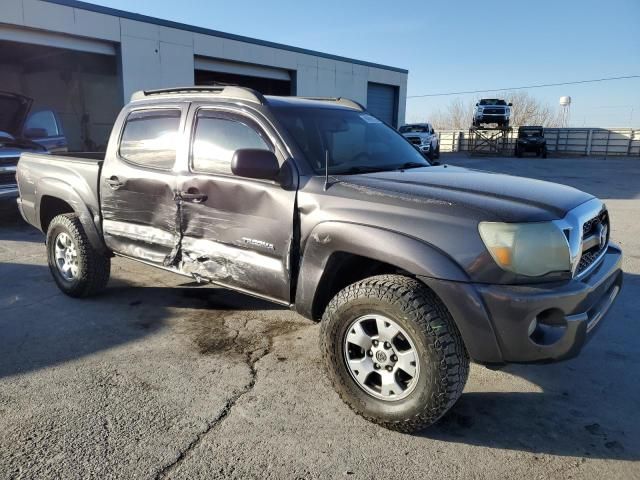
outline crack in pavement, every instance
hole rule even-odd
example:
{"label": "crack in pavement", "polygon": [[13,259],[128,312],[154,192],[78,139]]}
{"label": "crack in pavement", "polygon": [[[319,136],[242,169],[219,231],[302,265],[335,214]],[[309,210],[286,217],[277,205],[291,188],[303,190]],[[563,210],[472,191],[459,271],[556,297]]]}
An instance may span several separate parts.
{"label": "crack in pavement", "polygon": [[[244,360],[249,368],[250,376],[250,380],[243,389],[226,402],[221,412],[212,421],[208,423],[206,428],[195,436],[186,448],[181,451],[173,462],[165,466],[156,474],[155,479],[158,480],[168,478],[171,472],[177,468],[202,441],[205,437],[217,427],[230,415],[233,408],[240,399],[254,388],[257,380],[257,372],[256,365],[259,360],[270,354],[273,346],[273,340],[278,337],[269,338],[266,348],[262,346],[244,353],[245,358]],[[235,331],[233,338],[233,343],[239,348],[244,347],[239,341],[241,329],[245,329],[250,319],[246,319],[243,326]],[[262,351],[260,355],[254,357],[255,353]]]}

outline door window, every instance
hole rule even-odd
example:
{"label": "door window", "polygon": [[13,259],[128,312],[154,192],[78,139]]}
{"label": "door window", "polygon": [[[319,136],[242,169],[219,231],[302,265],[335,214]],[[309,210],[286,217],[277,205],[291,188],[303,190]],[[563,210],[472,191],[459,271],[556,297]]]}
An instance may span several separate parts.
{"label": "door window", "polygon": [[142,166],[167,170],[172,168],[175,162],[177,145],[179,138],[179,126],[181,113],[180,109],[152,109],[135,111],[128,116],[122,135],[119,151],[121,157],[130,162]]}
{"label": "door window", "polygon": [[249,148],[258,149],[273,150],[269,142],[264,135],[251,125],[249,120],[211,115],[213,114],[207,112],[200,112],[197,118],[192,150],[192,170],[206,173],[231,174],[231,161],[236,150]]}

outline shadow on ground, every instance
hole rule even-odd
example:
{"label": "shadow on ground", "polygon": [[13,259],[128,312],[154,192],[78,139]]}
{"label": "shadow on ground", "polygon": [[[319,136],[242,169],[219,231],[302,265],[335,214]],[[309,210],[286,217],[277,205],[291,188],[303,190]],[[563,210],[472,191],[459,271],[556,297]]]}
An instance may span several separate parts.
{"label": "shadow on ground", "polygon": [[[104,293],[93,298],[76,299],[65,296],[56,288],[47,266],[0,263],[0,333],[0,378],[45,368],[138,340],[157,332],[167,325],[172,316],[185,325],[183,329],[189,334],[202,354],[213,353],[210,337],[219,339],[215,353],[224,353],[225,349],[232,351],[237,346],[220,340],[237,336],[224,320],[226,313],[236,311],[265,311],[283,308],[240,294],[207,287],[194,287],[190,284],[174,287],[148,287],[132,285],[121,279],[113,279]],[[184,309],[190,313],[183,317],[176,309]],[[281,329],[291,325],[277,326]],[[275,330],[269,334],[278,334]]]}

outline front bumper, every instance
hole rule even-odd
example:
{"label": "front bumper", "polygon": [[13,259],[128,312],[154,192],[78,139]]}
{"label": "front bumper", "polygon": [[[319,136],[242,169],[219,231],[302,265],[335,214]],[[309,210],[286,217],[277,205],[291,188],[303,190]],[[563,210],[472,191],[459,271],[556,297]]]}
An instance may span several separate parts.
{"label": "front bumper", "polygon": [[509,121],[509,117],[505,117],[504,115],[492,114],[484,114],[476,116],[476,122],[489,123],[506,123]]}
{"label": "front bumper", "polygon": [[546,149],[546,144],[542,143],[522,143],[520,142],[516,144],[518,149],[522,151],[530,152],[533,151],[538,151]]}
{"label": "front bumper", "polygon": [[[600,264],[585,277],[560,284],[510,285],[465,284],[428,279],[423,279],[443,300],[451,312],[460,330],[470,355],[475,360],[482,363],[524,363],[558,361],[576,356],[591,337],[614,302],[621,289],[623,274],[621,268],[622,252],[616,245],[610,244]],[[530,328],[535,318],[538,325],[530,336]]]}

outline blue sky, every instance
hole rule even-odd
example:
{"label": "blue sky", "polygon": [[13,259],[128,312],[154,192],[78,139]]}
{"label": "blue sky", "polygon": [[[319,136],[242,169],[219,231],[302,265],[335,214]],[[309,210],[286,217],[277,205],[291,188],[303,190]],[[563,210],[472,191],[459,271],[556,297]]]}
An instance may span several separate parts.
{"label": "blue sky", "polygon": [[[477,0],[397,3],[379,0],[266,1],[172,0],[91,0],[93,3],[161,18],[349,57],[405,68],[409,70],[408,95],[496,88],[640,74],[640,0],[555,0],[517,1]],[[528,90],[530,94],[555,107],[561,95],[570,95],[573,100],[571,115],[571,126],[640,127],[640,78],[595,84],[577,85]],[[407,121],[426,120],[430,113],[445,107],[454,97],[407,99]],[[471,95],[462,97],[468,101],[477,96]]]}

